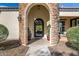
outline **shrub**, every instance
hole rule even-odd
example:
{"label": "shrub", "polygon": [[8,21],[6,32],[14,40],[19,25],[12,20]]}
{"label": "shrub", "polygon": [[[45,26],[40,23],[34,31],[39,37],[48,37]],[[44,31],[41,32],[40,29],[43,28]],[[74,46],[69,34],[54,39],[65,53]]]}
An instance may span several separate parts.
{"label": "shrub", "polygon": [[6,40],[9,34],[9,31],[8,30],[4,25],[0,24],[0,42]]}
{"label": "shrub", "polygon": [[71,46],[79,50],[79,27],[77,26],[78,27],[73,27],[67,30],[67,34],[66,35],[69,43],[71,43]]}

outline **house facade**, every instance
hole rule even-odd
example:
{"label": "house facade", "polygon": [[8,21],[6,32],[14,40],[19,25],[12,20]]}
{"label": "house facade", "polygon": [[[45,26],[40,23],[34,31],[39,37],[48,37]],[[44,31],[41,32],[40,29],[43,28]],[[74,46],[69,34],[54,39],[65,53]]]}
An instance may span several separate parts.
{"label": "house facade", "polygon": [[60,8],[60,14],[59,12],[60,20],[59,24],[60,32],[62,35],[66,30],[67,32],[67,29],[71,28],[69,27],[79,26],[79,8]]}
{"label": "house facade", "polygon": [[8,29],[9,31],[9,35],[7,39],[16,39],[20,40],[21,45],[22,45],[26,46],[29,42],[28,38],[29,39],[30,38],[31,40],[36,39],[48,39],[48,38],[50,39],[49,42],[51,46],[52,46],[58,43],[59,39],[60,41],[59,34],[65,34],[63,33],[67,31],[66,30],[70,28],[70,27],[77,26],[79,25],[79,17],[78,19],[79,13],[79,8],[59,8],[57,3],[22,3],[20,4],[19,5],[19,9],[17,8],[9,7],[11,8],[7,7],[3,7],[3,9],[1,6],[0,11],[1,11],[0,14],[0,24],[1,24],[5,25]]}

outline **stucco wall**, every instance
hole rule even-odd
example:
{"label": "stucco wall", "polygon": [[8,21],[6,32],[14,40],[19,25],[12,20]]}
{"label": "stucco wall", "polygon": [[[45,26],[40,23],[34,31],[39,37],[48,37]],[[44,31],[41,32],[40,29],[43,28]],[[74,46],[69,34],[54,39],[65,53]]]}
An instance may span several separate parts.
{"label": "stucco wall", "polygon": [[49,13],[47,9],[43,6],[40,6],[40,10],[39,7],[37,5],[31,8],[28,16],[29,26],[30,29],[32,33],[32,38],[34,38],[34,21],[38,18],[39,18],[43,19],[44,23],[44,37],[47,33],[47,23],[49,20]]}
{"label": "stucco wall", "polygon": [[70,27],[70,18],[66,18],[65,21],[65,30],[69,29]]}
{"label": "stucco wall", "polygon": [[77,11],[73,12],[59,12],[59,16],[72,16],[70,17],[75,16],[79,16],[79,12],[75,12]]}
{"label": "stucco wall", "polygon": [[16,11],[3,11],[5,12],[1,12],[0,15],[0,24],[2,24],[7,27],[9,31],[9,35],[7,39],[19,39],[19,27],[18,16],[18,12]]}

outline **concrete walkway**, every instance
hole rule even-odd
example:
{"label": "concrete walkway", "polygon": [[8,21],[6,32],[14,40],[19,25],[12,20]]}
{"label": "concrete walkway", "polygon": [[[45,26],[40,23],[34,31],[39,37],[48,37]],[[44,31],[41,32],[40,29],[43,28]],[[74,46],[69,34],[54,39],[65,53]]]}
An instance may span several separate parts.
{"label": "concrete walkway", "polygon": [[[32,42],[28,45],[29,49],[26,54],[27,57],[29,54],[30,53],[32,53],[38,50],[38,49],[42,49],[41,48],[46,46],[49,47],[49,43],[48,40],[44,39],[39,39],[35,40],[35,42]],[[60,40],[61,41],[67,42],[67,38],[65,37],[61,37]]]}
{"label": "concrete walkway", "polygon": [[45,39],[40,39],[28,45],[29,49],[26,54],[26,56],[28,56],[30,52],[31,52],[31,53],[36,51],[41,48],[47,46],[49,46],[49,42]]}

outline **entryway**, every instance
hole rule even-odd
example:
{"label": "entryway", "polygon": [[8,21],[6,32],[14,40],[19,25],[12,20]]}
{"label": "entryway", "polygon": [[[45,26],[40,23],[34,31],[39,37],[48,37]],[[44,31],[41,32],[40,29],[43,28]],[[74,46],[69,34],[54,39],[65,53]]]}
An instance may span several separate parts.
{"label": "entryway", "polygon": [[[50,45],[54,45],[58,43],[57,42],[59,39],[58,22],[58,4],[53,4],[49,3],[51,4],[43,3],[38,3],[34,4],[36,3],[32,3],[26,4],[28,3],[24,4],[26,3],[20,5],[20,9],[19,12],[20,10],[19,17],[19,21],[20,19],[19,24],[19,29],[20,35],[19,36],[21,44],[25,46],[28,44],[28,35],[31,39],[31,40],[36,37],[39,36],[45,39],[47,39],[48,36],[50,38],[49,42],[50,40]],[[40,27],[38,28],[42,27],[40,28],[42,29],[40,32],[39,30],[37,31],[35,31],[34,27],[34,21],[39,18],[42,19],[44,23],[44,29],[43,28],[43,26],[42,26],[38,26],[35,28]],[[47,32],[49,32],[48,29],[48,25],[50,29],[50,33]],[[29,31],[30,33],[31,34],[28,33]],[[36,32],[38,34],[35,34]],[[42,30],[43,30],[44,30],[43,32]],[[34,30],[35,32],[34,34]]]}
{"label": "entryway", "polygon": [[49,12],[46,7],[40,4],[38,4],[34,6],[29,9],[28,16],[27,15],[28,19],[28,25],[29,31],[28,35],[30,36],[28,36],[30,40],[28,41],[31,42],[29,41],[33,42],[43,38],[47,38],[48,30],[48,25],[47,24],[49,21],[50,16],[49,18]]}
{"label": "entryway", "polygon": [[28,32],[29,35],[29,39],[28,37],[29,44],[30,44],[40,39],[41,40],[44,35],[44,23],[43,19],[39,18],[37,18],[34,22],[34,38],[31,38],[30,30],[29,33]]}

